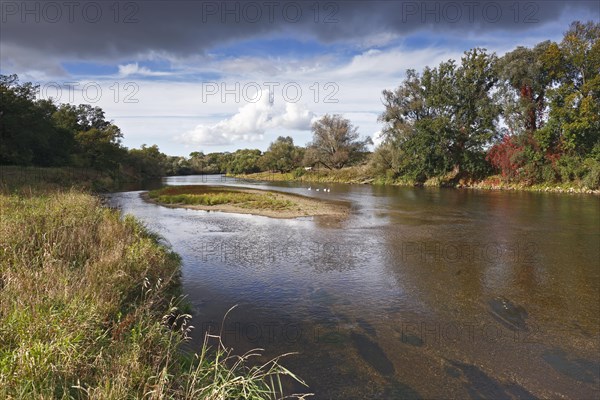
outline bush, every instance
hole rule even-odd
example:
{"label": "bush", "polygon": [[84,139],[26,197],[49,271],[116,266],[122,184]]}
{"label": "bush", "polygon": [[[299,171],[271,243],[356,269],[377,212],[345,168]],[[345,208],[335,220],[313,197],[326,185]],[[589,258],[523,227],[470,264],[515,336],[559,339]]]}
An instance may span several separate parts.
{"label": "bush", "polygon": [[562,182],[567,183],[576,180],[580,180],[584,176],[586,172],[586,168],[583,163],[583,161],[579,156],[564,155],[558,160],[556,164],[559,174],[561,178]]}
{"label": "bush", "polygon": [[595,159],[589,158],[584,161],[584,165],[588,170],[586,174],[583,179],[583,183],[587,188],[592,189],[600,189],[600,162]]}
{"label": "bush", "polygon": [[292,174],[294,178],[299,178],[303,176],[306,172],[304,168],[299,167],[294,170],[293,170]]}
{"label": "bush", "polygon": [[541,168],[544,163],[544,158],[535,139],[531,135],[515,136],[505,135],[502,140],[491,148],[488,153],[487,159],[493,167],[501,172],[503,179],[510,181],[522,182],[529,185],[537,183],[541,180]]}
{"label": "bush", "polygon": [[543,182],[548,183],[556,183],[557,179],[557,175],[555,169],[551,166],[553,165],[543,165],[541,169],[541,178]]}

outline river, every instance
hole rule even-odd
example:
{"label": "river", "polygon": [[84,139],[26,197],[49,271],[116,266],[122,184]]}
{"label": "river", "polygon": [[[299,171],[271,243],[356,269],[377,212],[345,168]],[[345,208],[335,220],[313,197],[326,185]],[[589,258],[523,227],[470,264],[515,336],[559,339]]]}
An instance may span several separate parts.
{"label": "river", "polygon": [[251,182],[217,176],[165,177],[164,184],[223,184],[284,191],[314,197],[347,201],[352,205],[349,219],[339,222],[313,217],[285,220],[256,216],[167,208],[143,202],[138,191],[112,193],[111,203],[136,217],[161,236],[182,258],[182,289],[193,308],[196,345],[207,330],[217,331],[228,308],[237,305],[225,322],[222,334],[226,344],[239,353],[257,347],[265,348],[268,356],[297,351],[282,363],[307,381],[316,399],[505,399],[551,398],[600,399],[600,202],[598,196],[518,192],[509,192],[304,183]]}

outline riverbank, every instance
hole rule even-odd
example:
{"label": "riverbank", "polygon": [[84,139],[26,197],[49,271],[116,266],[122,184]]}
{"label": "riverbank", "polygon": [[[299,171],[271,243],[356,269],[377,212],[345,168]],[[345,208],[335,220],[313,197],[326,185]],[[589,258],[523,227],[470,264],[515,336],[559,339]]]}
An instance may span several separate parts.
{"label": "riverbank", "polygon": [[[283,397],[278,385],[281,379],[297,379],[279,364],[279,358],[265,364],[256,354],[238,356],[223,346],[218,336],[206,337],[203,346],[194,354],[183,352],[181,346],[193,332],[193,320],[179,294],[180,261],[178,256],[162,244],[158,236],[148,231],[131,216],[122,217],[119,211],[105,207],[100,199],[79,188],[58,188],[55,184],[38,184],[9,188],[3,186],[0,194],[0,398],[82,398],[115,399],[130,398],[173,399],[272,398],[274,392]],[[36,179],[30,175],[22,180],[32,183]]]}
{"label": "riverbank", "polygon": [[240,179],[281,182],[290,181],[313,183],[373,184],[378,185],[405,186],[445,187],[480,190],[501,190],[541,192],[591,194],[600,195],[600,189],[591,189],[575,182],[567,183],[549,183],[529,185],[506,182],[499,176],[492,176],[480,181],[461,181],[457,183],[443,177],[430,179],[421,184],[412,181],[399,178],[374,177],[370,174],[367,166],[357,166],[334,170],[325,170],[307,171],[300,173],[258,172],[260,173],[232,175]]}
{"label": "riverbank", "polygon": [[176,287],[179,268],[178,256],[158,244],[157,239],[130,217],[121,220],[118,212],[102,207],[99,199],[76,189],[39,195],[0,195],[0,207],[3,211],[0,235],[2,257],[0,290],[0,397],[62,398],[67,397],[124,398],[143,397],[162,384],[155,378],[171,354],[168,348],[173,345],[160,322]]}
{"label": "riverbank", "polygon": [[367,166],[356,166],[344,168],[337,170],[328,170],[324,169],[296,172],[289,172],[285,173],[277,172],[261,172],[249,174],[230,175],[241,179],[268,181],[292,181],[316,183],[335,183],[358,184],[365,184],[374,183],[375,179],[370,175]]}
{"label": "riverbank", "polygon": [[349,208],[347,203],[328,201],[293,194],[274,191],[257,190],[227,186],[216,186],[199,185],[195,186],[177,186],[167,187],[142,194],[144,200],[167,207],[192,209],[243,214],[248,214],[287,219],[310,216],[317,216],[342,219],[348,216]]}

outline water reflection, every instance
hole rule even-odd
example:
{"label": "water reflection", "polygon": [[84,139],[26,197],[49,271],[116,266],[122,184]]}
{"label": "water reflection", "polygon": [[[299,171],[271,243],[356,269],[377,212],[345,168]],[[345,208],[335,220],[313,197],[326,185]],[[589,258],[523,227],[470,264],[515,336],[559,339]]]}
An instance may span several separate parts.
{"label": "water reflection", "polygon": [[114,194],[112,201],[159,233],[183,256],[183,288],[194,308],[197,331],[220,329],[223,315],[233,304],[239,304],[224,325],[226,343],[241,351],[256,347],[268,348],[268,355],[299,351],[287,364],[307,380],[320,399],[406,398],[593,398],[598,396],[600,266],[598,198],[589,196],[426,189],[367,186],[329,185],[331,192],[307,191],[308,185],[299,183],[240,182],[218,176],[204,177],[170,177],[167,184],[218,184],[268,188],[311,196],[352,202],[351,218],[335,226],[313,218],[279,220],[262,217],[166,208],[142,202],[137,191]]}

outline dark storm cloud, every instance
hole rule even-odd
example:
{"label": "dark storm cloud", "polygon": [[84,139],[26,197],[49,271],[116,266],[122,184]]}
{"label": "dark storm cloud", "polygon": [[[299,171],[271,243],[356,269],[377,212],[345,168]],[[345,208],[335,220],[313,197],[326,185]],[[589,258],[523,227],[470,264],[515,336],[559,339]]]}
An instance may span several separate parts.
{"label": "dark storm cloud", "polygon": [[[590,19],[599,19],[600,9],[597,1],[431,1],[279,1],[275,0],[241,1],[1,1],[1,28],[2,62],[14,65],[37,63],[38,67],[56,60],[118,61],[147,57],[150,53],[171,57],[185,57],[202,54],[218,45],[242,39],[283,37],[312,38],[325,43],[340,41],[359,41],[376,34],[405,34],[420,30],[424,30],[458,33],[468,31],[487,33],[504,30],[524,31],[541,24],[549,24],[557,20],[566,8],[583,10]],[[566,27],[556,26],[562,31]]]}

